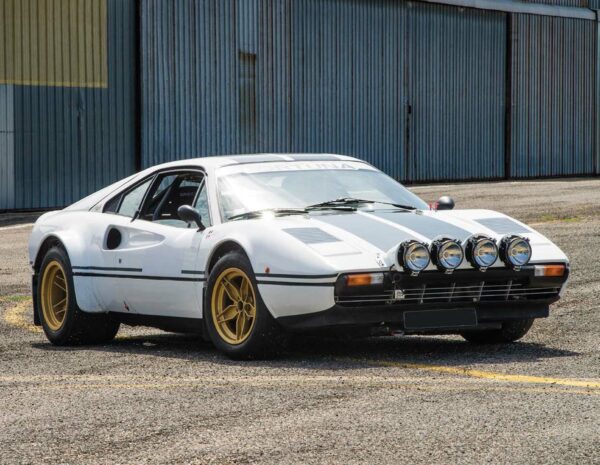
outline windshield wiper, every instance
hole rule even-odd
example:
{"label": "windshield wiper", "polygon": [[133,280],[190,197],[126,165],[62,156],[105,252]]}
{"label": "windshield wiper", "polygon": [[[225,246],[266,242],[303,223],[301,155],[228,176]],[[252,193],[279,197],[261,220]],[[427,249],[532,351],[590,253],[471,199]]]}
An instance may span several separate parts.
{"label": "windshield wiper", "polygon": [[262,216],[266,213],[270,212],[276,215],[284,215],[305,214],[309,212],[305,209],[301,208],[271,208],[267,209],[264,209],[246,212],[239,214],[234,215],[227,218],[229,220],[246,219],[257,218]]}
{"label": "windshield wiper", "polygon": [[305,208],[308,210],[326,208],[347,207],[351,206],[355,207],[360,204],[371,204],[378,203],[393,206],[393,207],[405,210],[416,210],[416,207],[400,204],[381,201],[371,200],[352,198],[339,198],[337,199],[310,205]]}

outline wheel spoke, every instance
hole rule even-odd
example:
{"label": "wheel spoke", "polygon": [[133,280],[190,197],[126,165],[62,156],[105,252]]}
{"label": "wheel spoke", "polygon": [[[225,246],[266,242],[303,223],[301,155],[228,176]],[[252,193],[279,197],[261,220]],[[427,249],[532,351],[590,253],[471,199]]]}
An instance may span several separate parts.
{"label": "wheel spoke", "polygon": [[236,339],[240,340],[243,337],[247,320],[245,315],[244,312],[240,312],[236,321]]}
{"label": "wheel spoke", "polygon": [[242,282],[240,287],[241,293],[241,297],[243,301],[247,301],[249,294],[249,283],[247,279],[242,279]]}
{"label": "wheel spoke", "polygon": [[222,312],[217,315],[217,321],[220,323],[231,320],[236,317],[238,313],[237,308],[235,305],[231,305],[227,307],[226,307]]}
{"label": "wheel spoke", "polygon": [[55,311],[55,314],[57,317],[61,315],[64,315],[66,311],[66,306],[60,309]]}
{"label": "wheel spoke", "polygon": [[252,304],[250,308],[248,308],[246,313],[249,318],[255,318],[256,314],[256,307],[253,305]]}
{"label": "wheel spoke", "polygon": [[223,279],[222,283],[226,293],[230,299],[234,302],[241,300],[240,297],[240,293],[237,287],[226,278],[223,278]]}
{"label": "wheel spoke", "polygon": [[[65,303],[66,303],[67,297],[65,296],[64,298],[54,304],[53,305],[54,308],[63,307],[64,302]],[[66,308],[66,304],[64,307],[65,308]]]}
{"label": "wheel spoke", "polygon": [[63,291],[66,292],[66,287],[64,283],[64,281],[63,279],[60,283],[57,276],[53,282],[54,285]]}

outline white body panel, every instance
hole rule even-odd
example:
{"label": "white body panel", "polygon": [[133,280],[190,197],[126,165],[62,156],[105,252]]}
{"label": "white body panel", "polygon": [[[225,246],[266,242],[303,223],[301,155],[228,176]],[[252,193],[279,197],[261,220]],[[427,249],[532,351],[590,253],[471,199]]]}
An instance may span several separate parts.
{"label": "white body panel", "polygon": [[[221,222],[216,193],[215,169],[238,163],[227,157],[217,157],[176,162],[152,168],[113,185],[61,211],[45,214],[36,222],[29,243],[31,265],[39,263],[38,251],[48,237],[59,239],[66,249],[76,273],[74,277],[78,305],[86,312],[123,312],[193,318],[201,318],[207,265],[218,247],[227,242],[234,242],[243,248],[251,262],[262,298],[275,318],[323,311],[334,306],[334,283],[339,274],[349,272],[384,271],[397,267],[396,254],[398,244],[410,237],[428,243],[441,234],[462,240],[474,234],[484,234],[497,240],[513,232],[529,238],[533,253],[531,263],[569,263],[565,254],[547,238],[525,225],[500,213],[487,210],[419,211],[415,212],[397,211],[317,212],[303,215]],[[200,166],[206,172],[210,210],[213,226],[201,232],[100,212],[105,200],[158,169]],[[310,228],[334,239],[312,242],[293,236],[301,228]],[[106,233],[113,226],[124,236],[122,246],[112,251],[106,249]],[[472,267],[465,259],[460,268]],[[493,267],[506,266],[499,259]],[[341,155],[339,160],[355,160]]]}

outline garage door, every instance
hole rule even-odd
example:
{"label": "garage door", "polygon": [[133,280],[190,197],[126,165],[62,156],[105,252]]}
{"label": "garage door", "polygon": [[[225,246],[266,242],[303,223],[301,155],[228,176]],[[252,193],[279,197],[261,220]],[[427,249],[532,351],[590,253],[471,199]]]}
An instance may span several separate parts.
{"label": "garage door", "polygon": [[409,116],[408,131],[407,178],[414,181],[450,179],[471,179],[498,178],[504,176],[504,149],[506,50],[506,16],[502,13],[412,2],[408,7],[408,28],[409,54],[407,61]]}
{"label": "garage door", "polygon": [[372,163],[398,179],[413,181],[448,179],[497,178],[504,175],[504,115],[506,48],[506,16],[501,13],[409,2],[313,0],[292,3],[291,26],[291,127],[292,151],[336,152],[358,156]]}

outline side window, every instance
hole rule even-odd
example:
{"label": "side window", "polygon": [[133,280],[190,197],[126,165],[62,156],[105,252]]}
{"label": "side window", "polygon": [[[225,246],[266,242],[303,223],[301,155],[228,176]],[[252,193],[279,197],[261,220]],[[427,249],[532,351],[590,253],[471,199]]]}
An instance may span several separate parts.
{"label": "side window", "polygon": [[171,174],[169,175],[164,175],[158,179],[152,187],[144,210],[140,216],[140,218],[149,221],[153,221],[154,214],[160,206],[163,200],[168,198],[176,180],[179,176],[175,174]]}
{"label": "side window", "polygon": [[126,216],[132,218],[138,210],[146,192],[152,180],[153,179],[149,179],[132,190],[122,195],[122,199],[118,208],[116,212],[120,215]]}
{"label": "side window", "polygon": [[182,221],[179,217],[177,211],[180,206],[185,205],[193,205],[198,192],[204,182],[204,178],[203,174],[195,172],[187,172],[189,173],[165,174],[157,179],[150,190],[147,200],[139,218],[149,221],[157,222],[172,226],[184,228],[188,226],[186,222]]}
{"label": "side window", "polygon": [[197,209],[201,215],[202,223],[207,227],[211,225],[208,201],[206,182],[203,182],[197,195],[196,200],[193,207]]}

